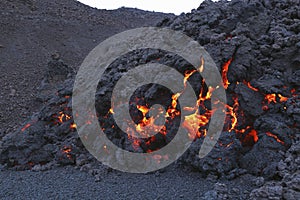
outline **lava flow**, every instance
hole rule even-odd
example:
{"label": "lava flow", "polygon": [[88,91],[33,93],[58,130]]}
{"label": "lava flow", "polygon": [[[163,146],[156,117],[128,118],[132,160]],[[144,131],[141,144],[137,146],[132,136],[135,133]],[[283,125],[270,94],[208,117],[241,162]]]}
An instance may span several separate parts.
{"label": "lava flow", "polygon": [[[181,92],[176,93],[171,96],[171,101],[170,106],[165,110],[160,110],[156,116],[149,116],[150,106],[140,103],[139,99],[136,99],[134,104],[136,108],[142,115],[137,123],[131,121],[126,131],[127,137],[131,142],[133,149],[138,150],[143,144],[146,152],[150,152],[156,150],[149,147],[157,142],[157,137],[152,133],[157,133],[164,138],[167,136],[168,132],[167,128],[171,121],[183,113],[178,109],[178,100],[185,91],[189,79],[196,73],[204,71],[204,58],[201,59],[201,64],[198,69],[184,71],[183,85],[184,87]],[[207,127],[214,112],[215,111],[207,108],[206,103],[211,101],[211,96],[216,88],[210,87],[207,88],[203,78],[197,101],[193,107],[183,107],[182,110],[185,111],[185,116],[183,116],[182,127],[186,129],[191,140],[206,136],[207,131]],[[253,128],[252,120],[247,120],[243,110],[240,106],[238,94],[232,93],[228,96],[232,98],[232,103],[225,104],[226,110],[226,119],[223,131],[228,132],[235,132],[243,145],[252,146],[259,140],[258,131]],[[269,108],[269,104],[273,104],[285,102],[289,99],[281,94],[264,94],[264,100],[262,103],[262,110],[266,112]],[[221,71],[224,89],[228,92],[228,88],[231,83],[228,80],[228,71],[232,64],[233,58],[232,58],[223,64]],[[54,124],[62,124],[72,119],[72,117],[65,112],[61,111],[57,115],[53,115]],[[250,83],[245,80],[241,82],[253,91],[261,93],[258,88],[253,87]],[[163,114],[165,118],[165,125],[157,125],[156,120]],[[281,144],[285,144],[278,137],[268,131],[266,134],[274,139]],[[108,119],[108,116],[114,114],[114,105],[109,110],[105,118]],[[32,123],[28,123],[21,129],[23,131],[30,127]],[[70,129],[76,129],[77,127],[73,121],[70,125]],[[143,139],[137,138],[138,134],[148,139]],[[291,89],[291,96],[294,96],[295,91]],[[85,124],[90,124],[91,120],[87,119]],[[115,129],[115,124],[110,127]],[[239,85],[239,82],[233,84]],[[106,130],[106,128],[101,129]]]}
{"label": "lava flow", "polygon": [[[195,140],[196,138],[205,137],[207,132],[207,127],[214,112],[213,110],[209,109],[205,106],[205,102],[211,101],[212,94],[216,88],[209,87],[205,91],[205,80],[202,80],[201,87],[197,101],[194,107],[183,107],[182,109],[188,114],[184,116],[182,126],[186,129],[191,140]],[[243,110],[240,106],[239,99],[237,94],[231,94],[232,102],[234,103],[225,105],[226,109],[226,124],[224,127],[223,131],[230,132],[234,131],[237,135],[243,145],[249,146],[253,146],[259,139],[257,130],[254,129],[250,119],[246,121]],[[131,140],[133,148],[138,149],[142,143],[142,139],[135,138],[137,132],[138,133],[148,137],[147,131],[151,130],[153,132],[158,133],[163,136],[167,136],[167,125],[159,126],[155,124],[156,116],[147,117],[150,109],[148,105],[140,105],[136,101],[136,107],[142,114],[142,119],[136,124],[130,124],[134,125],[127,129],[128,139]],[[187,82],[195,73],[204,71],[204,58],[201,59],[201,64],[198,69],[190,70],[185,71],[183,81],[184,89],[180,92],[173,94],[171,98],[171,104],[166,111],[165,117],[166,119],[165,123],[168,124],[169,120],[181,115],[183,113],[177,108],[178,100],[185,90],[187,85]],[[233,58],[231,58],[222,66],[222,75],[223,85],[226,91],[231,83],[229,82],[227,77],[229,68],[232,64]],[[265,94],[265,100],[268,104],[273,103],[284,102],[289,99],[280,94]],[[151,136],[144,144],[149,147],[153,143],[157,142],[155,136]],[[253,87],[249,82],[243,80],[242,83],[246,85],[250,89],[256,92],[260,92],[258,88]],[[266,134],[276,139],[279,143],[284,144],[281,140],[268,133]],[[262,101],[262,109],[265,110],[270,109],[265,105]],[[109,109],[109,114],[113,114],[113,107]],[[147,152],[152,151],[148,149]],[[201,109],[201,115],[199,112]]]}
{"label": "lava flow", "polygon": [[[213,116],[214,111],[206,108],[204,104],[205,101],[211,101],[211,96],[215,88],[208,87],[208,91],[204,92],[205,84],[203,79],[202,85],[198,99],[196,105],[193,107],[184,107],[183,110],[192,114],[185,116],[182,125],[188,132],[191,139],[199,138],[206,136],[207,129],[206,127],[210,121],[212,114]],[[251,121],[245,119],[244,111],[240,108],[239,99],[237,94],[232,94],[232,104],[224,105],[227,109],[226,114],[226,122],[227,126],[224,127],[224,131],[232,132],[233,131],[235,132],[243,145],[247,145],[253,146],[259,139],[258,135],[258,131],[254,129]],[[181,114],[177,109],[177,101],[184,91],[183,91],[172,96],[172,101],[171,105],[167,110],[166,117],[170,117],[173,118]],[[222,78],[225,90],[227,90],[230,84],[227,76],[229,68],[234,58],[230,58],[223,66],[222,71]],[[268,104],[273,103],[284,102],[288,100],[288,98],[280,94],[265,94],[265,99]],[[204,68],[204,61],[202,58],[202,63],[198,70],[189,70],[184,73],[184,81],[183,79],[184,89],[186,86],[187,82],[192,75],[197,72],[202,72]],[[148,108],[138,106],[138,108],[143,114],[144,118],[141,123],[141,125],[150,120],[145,120],[145,117],[149,110]],[[256,92],[260,92],[258,88],[253,87],[250,83],[244,80],[243,83],[251,90]],[[268,132],[267,135],[271,137],[275,138],[275,140],[281,144],[285,144],[278,137]],[[265,102],[262,102],[262,109],[265,110],[269,109]],[[155,142],[155,137],[152,137],[147,143]],[[136,146],[141,143],[134,140],[134,145]],[[200,107],[203,112],[200,115],[199,111]]]}

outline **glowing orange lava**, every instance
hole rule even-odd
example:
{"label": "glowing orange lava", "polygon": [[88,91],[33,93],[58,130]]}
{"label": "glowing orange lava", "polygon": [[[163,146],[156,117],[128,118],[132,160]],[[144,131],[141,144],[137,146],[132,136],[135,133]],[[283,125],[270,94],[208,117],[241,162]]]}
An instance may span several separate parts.
{"label": "glowing orange lava", "polygon": [[[197,101],[194,106],[181,108],[189,114],[184,116],[182,126],[186,129],[191,140],[196,138],[205,137],[207,132],[206,125],[208,125],[214,112],[206,107],[206,101],[210,101],[213,93],[219,86],[215,88],[209,86],[205,88],[205,81],[203,78],[201,87]],[[253,122],[248,122],[244,125],[246,119],[243,110],[240,108],[238,96],[234,93],[232,96],[233,103],[225,105],[226,109],[226,120],[230,123],[229,127],[224,128],[224,131],[232,132],[233,131],[238,135],[242,143],[250,146],[255,144],[259,139],[257,130],[253,129]],[[137,105],[136,107],[142,114],[141,120],[136,124],[131,124],[132,126],[127,129],[128,139],[132,141],[132,145],[135,150],[141,147],[142,143],[149,146],[156,140],[156,137],[147,135],[147,131],[151,130],[164,136],[167,134],[167,130],[166,126],[159,126],[155,124],[156,116],[147,116],[150,109],[147,105]],[[178,100],[185,90],[187,86],[188,81],[195,73],[204,71],[204,60],[202,57],[198,69],[188,70],[185,71],[183,81],[183,90],[172,95],[171,100],[171,105],[166,110],[165,117],[167,121],[181,115],[181,111],[177,109],[178,104]],[[264,94],[265,99],[262,103],[262,109],[266,111],[273,108],[265,102],[272,103],[284,102],[288,100],[288,98],[280,94]],[[228,89],[230,83],[228,79],[228,70],[234,58],[230,58],[222,67],[221,73],[224,89]],[[246,85],[250,89],[256,92],[260,92],[258,88],[253,87],[250,83],[245,80],[241,82]],[[58,118],[60,122],[69,120],[69,116],[62,113],[61,112]],[[267,131],[267,135],[274,138],[278,143],[285,144],[277,136]],[[135,137],[137,133],[139,133],[145,136],[150,137],[144,142],[136,137]],[[114,105],[109,110],[108,114],[114,114]],[[162,158],[156,155],[156,159],[159,163]],[[234,143],[233,142],[229,142],[231,143],[222,146],[229,147]],[[294,97],[296,90],[292,89],[291,93]],[[145,152],[153,152],[153,149],[146,149]],[[76,127],[75,123],[70,126]],[[238,81],[237,84],[241,84]]]}
{"label": "glowing orange lava", "polygon": [[227,108],[227,113],[226,111],[227,118],[230,118],[231,120],[231,128],[230,128],[226,131],[230,132],[234,130],[235,130],[236,127],[238,122],[237,113],[237,112],[239,108],[239,104],[238,99],[237,97],[233,97],[234,104],[231,106],[227,104],[227,105],[224,106]]}
{"label": "glowing orange lava", "polygon": [[258,92],[259,90],[258,89],[253,87],[254,86],[251,86],[250,82],[244,81],[243,82],[246,86],[247,84],[247,87],[254,91]]}
{"label": "glowing orange lava", "polygon": [[70,116],[66,114],[61,111],[60,113],[59,111],[59,116],[57,118],[59,123],[62,123],[71,119],[71,116]]}
{"label": "glowing orange lava", "polygon": [[276,103],[277,103],[277,98],[278,96],[279,102],[286,102],[288,99],[288,97],[286,97],[280,94],[266,94],[265,96],[265,100],[267,100],[270,105],[271,102]]}
{"label": "glowing orange lava", "polygon": [[72,150],[71,147],[64,146],[64,149],[63,147],[62,152],[70,159],[72,159],[72,155],[70,154]]}
{"label": "glowing orange lava", "polygon": [[278,101],[282,102],[286,102],[288,99],[288,98],[283,96],[280,94],[278,94],[278,97],[281,99]]}
{"label": "glowing orange lava", "polygon": [[281,140],[275,135],[270,132],[266,132],[266,134],[270,137],[274,138],[275,140],[283,145],[284,145],[284,142]]}
{"label": "glowing orange lava", "polygon": [[25,125],[21,130],[23,132],[27,129],[33,124],[29,123]]}
{"label": "glowing orange lava", "polygon": [[76,129],[77,127],[78,126],[74,123],[73,122],[70,126],[71,129]]}
{"label": "glowing orange lava", "polygon": [[268,94],[265,96],[265,100],[267,100],[269,104],[272,102],[277,103],[276,98],[276,94]]}
{"label": "glowing orange lava", "polygon": [[232,58],[231,58],[223,65],[222,70],[222,77],[224,88],[227,89],[230,84],[230,83],[227,76],[228,70],[230,65],[232,61]]}

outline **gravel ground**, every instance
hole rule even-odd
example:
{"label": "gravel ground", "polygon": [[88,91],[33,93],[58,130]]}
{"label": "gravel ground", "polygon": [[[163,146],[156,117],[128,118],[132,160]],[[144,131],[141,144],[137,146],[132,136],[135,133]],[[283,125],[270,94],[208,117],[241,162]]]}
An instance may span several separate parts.
{"label": "gravel ground", "polygon": [[131,174],[114,171],[104,170],[102,172],[100,180],[95,180],[94,176],[87,173],[77,170],[72,167],[60,168],[43,172],[23,171],[1,171],[0,188],[0,199],[213,199],[210,193],[216,186],[225,184],[231,192],[240,193],[240,199],[246,199],[243,196],[248,194],[252,187],[248,184],[251,177],[247,175],[232,182],[221,180],[217,183],[216,179],[204,179],[199,173],[188,170],[184,170],[173,165],[162,171],[149,174]]}

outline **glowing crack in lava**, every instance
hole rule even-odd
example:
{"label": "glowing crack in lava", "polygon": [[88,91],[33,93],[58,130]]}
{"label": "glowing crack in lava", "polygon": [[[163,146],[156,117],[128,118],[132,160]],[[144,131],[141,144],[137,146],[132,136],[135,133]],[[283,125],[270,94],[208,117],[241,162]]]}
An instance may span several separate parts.
{"label": "glowing crack in lava", "polygon": [[[57,114],[52,115],[52,120],[54,125],[59,125],[71,120],[72,120],[72,115],[64,113],[65,112],[61,111]],[[77,126],[74,122],[72,122],[69,127],[74,130],[78,127]]]}
{"label": "glowing crack in lava", "polygon": [[[171,120],[181,115],[181,111],[177,108],[178,100],[185,91],[187,85],[187,81],[196,73],[203,72],[205,64],[203,57],[201,63],[198,69],[186,70],[184,73],[183,83],[184,87],[182,91],[174,94],[171,97],[171,104],[165,111],[162,107],[155,115],[149,116],[150,108],[147,104],[141,105],[136,102],[136,108],[142,115],[141,120],[136,124],[131,121],[132,125],[127,130],[127,137],[132,143],[132,147],[136,150],[142,145],[142,139],[134,137],[136,132],[149,138],[143,143],[148,147],[157,141],[157,137],[148,135],[148,132],[154,132],[166,137],[168,133],[166,124]],[[187,130],[189,138],[192,140],[206,136],[207,128],[214,111],[207,108],[204,102],[210,102],[213,93],[219,86],[217,88],[209,87],[207,89],[203,78],[198,98],[194,107],[183,107],[182,110],[186,113],[183,119],[182,126]],[[230,132],[234,131],[236,133],[242,144],[249,145],[253,145],[259,140],[258,133],[253,127],[253,124],[245,124],[245,118],[243,110],[240,106],[239,102],[239,98],[237,94],[231,94],[232,102],[225,105],[226,109],[226,123],[223,130],[225,132]],[[261,109],[264,111],[268,110],[270,104],[276,104],[288,101],[289,97],[286,97],[281,94],[264,94],[264,100]],[[225,88],[226,92],[230,84],[241,84],[238,82],[234,83],[230,83],[227,76],[229,68],[232,64],[233,58],[231,58],[222,65],[221,71],[223,83],[219,83]],[[53,120],[53,125],[59,125],[67,122],[71,120],[72,116],[68,114],[67,110],[63,110],[52,116]],[[244,80],[241,82],[254,92],[263,93],[258,90],[260,89],[253,87],[248,81]],[[283,145],[285,143],[275,135],[266,131],[266,135],[272,138],[277,142]],[[21,130],[23,132],[36,123],[33,121],[26,124]],[[163,115],[166,125],[157,124],[157,120]],[[112,105],[105,118],[108,118],[108,115],[114,114],[114,105]],[[71,148],[64,148],[63,152],[69,157],[70,157]],[[78,127],[73,121],[70,125],[70,130],[74,130]],[[291,98],[296,96],[296,89],[291,89]],[[91,119],[97,116],[90,115],[91,118],[86,120],[87,125],[91,124]],[[155,150],[149,148],[145,152],[151,152]],[[222,145],[228,148],[231,144]],[[66,96],[66,100],[70,97]],[[211,102],[216,104],[219,102]],[[110,128],[115,128],[114,125]],[[201,108],[201,115],[199,111]]]}
{"label": "glowing crack in lava", "polygon": [[[204,102],[210,102],[213,93],[219,86],[217,88],[209,87],[205,90],[205,80],[203,79],[199,93],[198,99],[194,107],[184,107],[182,110],[190,114],[185,115],[183,119],[182,125],[188,132],[190,140],[194,140],[201,137],[205,137],[207,132],[207,125],[209,124],[210,120],[214,113],[214,111],[207,108]],[[237,94],[231,94],[232,102],[233,103],[225,105],[226,109],[226,124],[223,130],[225,132],[235,132],[243,145],[248,145],[253,146],[259,139],[257,130],[255,130],[253,124],[246,124],[245,119],[244,112],[239,103],[239,98]],[[164,113],[163,111],[159,112],[158,116],[149,116],[150,107],[147,105],[141,105],[137,104],[136,107],[142,114],[142,119],[136,124],[127,129],[128,139],[132,141],[133,148],[136,149],[142,144],[141,139],[133,137],[135,132],[146,135],[147,137],[147,132],[146,127],[164,136],[168,135],[166,125],[157,125],[155,121],[158,117]],[[181,92],[173,94],[171,97],[171,104],[167,109],[165,113],[166,123],[169,123],[168,119],[173,119],[182,114],[180,110],[177,109],[178,100],[185,90],[188,81],[196,72],[203,72],[205,64],[203,57],[201,63],[198,69],[188,70],[184,71],[184,77],[183,82],[184,88]],[[268,104],[285,102],[289,98],[279,94],[264,94],[266,100],[262,102],[262,108],[264,111],[268,110]],[[231,83],[229,82],[227,77],[229,68],[232,64],[233,58],[231,58],[223,64],[221,71],[223,83],[219,83],[224,87],[226,91]],[[253,87],[250,83],[245,80],[241,82],[254,92],[260,92],[258,88]],[[152,136],[144,143],[148,146],[156,142],[156,136]],[[268,132],[267,135],[274,138],[278,142],[283,145],[285,144],[276,136]],[[114,114],[114,105],[109,110],[109,114]],[[147,152],[151,152],[153,150],[148,149]],[[240,84],[238,81],[233,84]],[[201,114],[198,112],[201,108]],[[219,102],[211,102],[216,104]],[[224,146],[231,146],[228,144]]]}
{"label": "glowing crack in lava", "polygon": [[266,132],[266,136],[267,135],[270,137],[274,138],[275,140],[283,145],[284,145],[284,142],[278,138],[279,137],[275,135],[270,132]]}
{"label": "glowing crack in lava", "polygon": [[71,160],[72,160],[72,154],[71,156],[72,148],[68,146],[64,146],[62,150],[61,149],[62,153],[62,154],[66,155],[67,158]]}
{"label": "glowing crack in lava", "polygon": [[22,133],[23,132],[31,126],[32,126],[32,123],[28,123],[22,128],[21,129]]}
{"label": "glowing crack in lava", "polygon": [[222,78],[225,90],[226,89],[227,89],[230,84],[229,80],[228,79],[227,75],[229,68],[230,65],[233,59],[231,58],[225,63],[224,64],[222,70]]}

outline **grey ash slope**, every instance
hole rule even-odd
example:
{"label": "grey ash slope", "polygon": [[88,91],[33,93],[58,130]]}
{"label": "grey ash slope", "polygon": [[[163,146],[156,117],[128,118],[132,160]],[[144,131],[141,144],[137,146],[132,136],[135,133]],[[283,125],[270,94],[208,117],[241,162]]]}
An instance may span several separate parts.
{"label": "grey ash slope", "polygon": [[248,181],[254,177],[248,175],[232,181],[209,179],[204,179],[199,173],[181,170],[177,168],[171,167],[164,171],[150,174],[130,174],[113,171],[101,170],[100,179],[95,180],[91,175],[74,169],[73,167],[65,167],[43,172],[21,171],[23,172],[9,171],[1,172],[0,187],[0,199],[142,199],[140,200],[149,199],[192,199],[213,200],[221,196],[230,195],[230,199],[246,199],[250,192],[255,186],[255,181]]}
{"label": "grey ash slope", "polygon": [[0,94],[0,137],[19,126],[28,117],[41,106],[40,102],[36,101],[37,87],[39,85],[50,57],[55,52],[59,52],[68,65],[76,69],[81,63],[86,55],[97,45],[102,41],[112,35],[128,29],[145,26],[153,26],[167,16],[174,17],[170,14],[147,12],[135,9],[129,9],[123,8],[111,11],[92,8],[73,0],[55,0],[51,1],[43,0],[1,0],[0,5],[0,83],[1,87]]}

